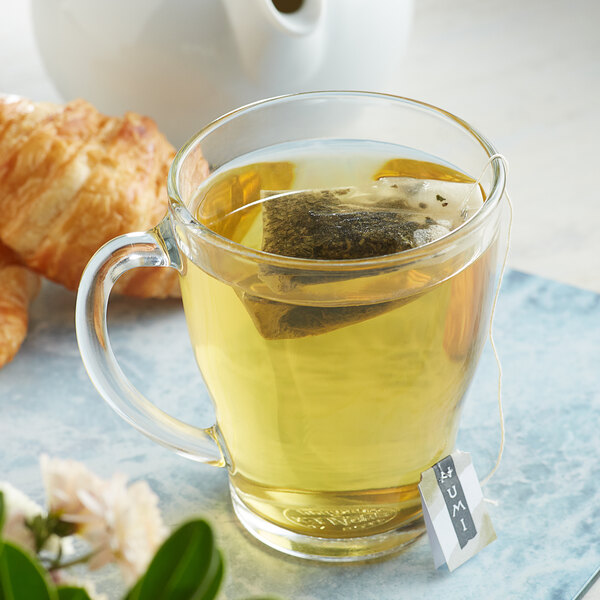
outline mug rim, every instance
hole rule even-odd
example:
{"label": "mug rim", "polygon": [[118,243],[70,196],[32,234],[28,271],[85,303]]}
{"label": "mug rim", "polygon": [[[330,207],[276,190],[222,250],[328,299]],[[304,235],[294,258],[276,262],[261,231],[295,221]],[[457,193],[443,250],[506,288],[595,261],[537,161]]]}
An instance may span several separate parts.
{"label": "mug rim", "polygon": [[224,124],[247,112],[269,105],[317,97],[343,98],[354,97],[396,101],[450,120],[479,143],[489,159],[498,153],[490,141],[466,121],[450,112],[428,103],[402,96],[378,92],[346,90],[322,90],[280,95],[263,99],[247,104],[228,112],[212,121],[198,131],[177,151],[168,172],[167,187],[170,214],[189,231],[215,247],[244,258],[276,266],[300,269],[345,271],[363,268],[386,267],[409,264],[443,254],[445,249],[452,247],[453,243],[481,225],[500,203],[506,184],[506,166],[499,156],[489,162],[493,175],[491,190],[481,208],[465,222],[445,235],[433,241],[414,248],[380,256],[351,259],[313,259],[285,256],[247,247],[215,232],[198,221],[187,208],[178,191],[178,177],[185,160],[201,141]]}

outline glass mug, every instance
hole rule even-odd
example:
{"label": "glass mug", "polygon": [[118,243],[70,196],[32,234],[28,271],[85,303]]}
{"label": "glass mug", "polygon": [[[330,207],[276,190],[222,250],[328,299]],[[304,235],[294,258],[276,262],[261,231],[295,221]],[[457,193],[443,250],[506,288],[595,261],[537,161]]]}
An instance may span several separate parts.
{"label": "glass mug", "polygon": [[[82,359],[99,393],[126,420],[154,440],[193,460],[228,467],[234,511],[247,530],[267,545],[293,555],[332,561],[360,560],[396,551],[424,532],[418,488],[421,473],[453,450],[464,396],[472,378],[486,338],[499,259],[506,244],[507,204],[504,198],[505,170],[492,145],[466,122],[436,107],[400,97],[363,92],[313,92],[264,100],[229,113],[201,130],[176,155],[168,177],[169,209],[163,221],[150,232],[125,235],[110,241],[92,258],[82,278],[77,300],[76,325]],[[461,171],[472,184],[477,177],[486,201],[474,216],[442,238],[417,248],[376,257],[329,260],[298,258],[269,253],[244,242],[236,229],[252,230],[243,219],[255,209],[259,192],[293,189],[295,173],[304,173],[297,185],[348,184],[322,173],[317,183],[309,181],[321,158],[335,172],[337,163],[374,165],[384,154],[369,154],[375,146],[388,152],[386,166],[423,164],[414,157],[436,157],[442,178],[452,180]],[[162,266],[178,269],[187,323],[196,358],[215,407],[216,424],[206,429],[195,428],[164,413],[140,394],[125,377],[116,362],[107,337],[106,308],[112,283],[126,270],[143,266]],[[348,163],[344,143],[350,144],[361,160]],[[294,164],[294,148],[302,148],[304,165]],[[311,152],[325,143],[326,152],[310,162]],[[206,178],[202,155],[211,171]]]}

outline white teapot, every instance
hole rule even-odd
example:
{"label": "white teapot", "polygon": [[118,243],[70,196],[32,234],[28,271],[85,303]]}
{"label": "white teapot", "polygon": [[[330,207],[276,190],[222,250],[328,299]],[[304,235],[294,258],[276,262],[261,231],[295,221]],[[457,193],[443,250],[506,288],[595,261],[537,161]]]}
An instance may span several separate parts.
{"label": "white teapot", "polygon": [[396,93],[401,91],[401,63],[409,33],[413,0],[104,0],[32,0],[34,31],[43,61],[58,90],[66,100],[82,96],[108,114],[118,114],[131,110],[152,116],[174,144],[180,144],[209,121],[236,107],[268,96],[321,89],[355,89]]}

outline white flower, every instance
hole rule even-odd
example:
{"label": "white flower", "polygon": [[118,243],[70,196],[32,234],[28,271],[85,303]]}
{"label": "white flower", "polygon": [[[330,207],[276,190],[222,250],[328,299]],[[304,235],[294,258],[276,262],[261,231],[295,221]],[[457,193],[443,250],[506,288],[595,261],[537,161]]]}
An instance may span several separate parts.
{"label": "white flower", "polygon": [[98,552],[92,558],[89,563],[90,569],[96,569],[110,562],[118,563],[125,580],[130,585],[145,571],[155,552],[165,538],[167,532],[158,509],[158,499],[145,482],[136,482],[127,489],[125,477],[116,474],[107,484],[97,503],[90,502],[88,507],[98,518],[88,523],[82,530],[82,534]]}
{"label": "white flower", "polygon": [[88,471],[81,463],[52,459],[42,456],[42,469],[48,497],[49,511],[64,521],[76,524],[78,533],[90,544],[94,553],[88,564],[90,569],[97,569],[112,561],[118,564],[127,583],[132,583],[144,572],[155,552],[166,536],[166,531],[158,507],[158,499],[145,482],[136,482],[128,488],[126,478],[118,473],[106,482]]}
{"label": "white flower", "polygon": [[21,491],[7,482],[3,481],[0,484],[0,490],[3,494],[4,500],[5,520],[2,532],[2,537],[7,540],[11,541],[28,550],[35,553],[35,537],[31,530],[26,526],[26,521],[44,513],[42,507],[32,500]]}
{"label": "white flower", "polygon": [[48,512],[59,517],[65,521],[76,523],[86,520],[88,511],[81,497],[89,495],[95,496],[101,489],[103,484],[102,480],[90,471],[83,464],[72,460],[52,459],[45,455],[41,455],[40,462],[42,476],[47,496]]}

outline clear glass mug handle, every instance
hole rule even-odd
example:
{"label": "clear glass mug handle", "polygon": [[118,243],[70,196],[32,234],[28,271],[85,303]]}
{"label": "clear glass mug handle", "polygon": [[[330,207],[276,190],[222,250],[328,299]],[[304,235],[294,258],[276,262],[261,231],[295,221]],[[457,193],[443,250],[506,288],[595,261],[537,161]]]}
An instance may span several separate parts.
{"label": "clear glass mug handle", "polygon": [[190,459],[222,467],[226,463],[216,441],[215,426],[203,429],[185,423],[169,415],[154,405],[135,388],[121,370],[112,351],[108,336],[106,314],[110,292],[117,279],[128,270],[139,267],[178,267],[167,252],[175,248],[171,232],[170,223],[167,216],[161,224],[154,229],[145,233],[132,233],[115,238],[99,249],[89,262],[82,276],[78,291],[76,306],[76,334],[83,362],[92,382],[100,394],[116,412],[130,424],[155,441]]}

